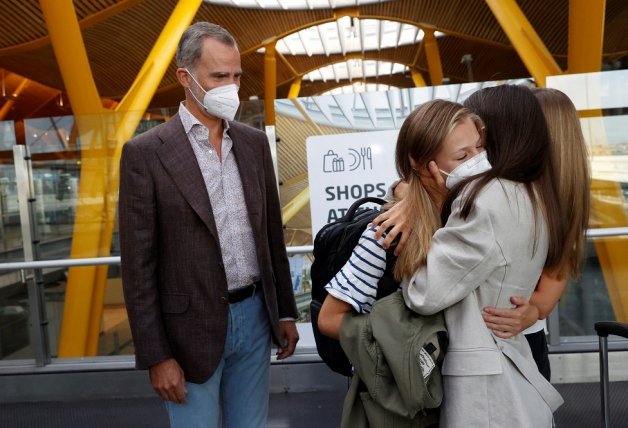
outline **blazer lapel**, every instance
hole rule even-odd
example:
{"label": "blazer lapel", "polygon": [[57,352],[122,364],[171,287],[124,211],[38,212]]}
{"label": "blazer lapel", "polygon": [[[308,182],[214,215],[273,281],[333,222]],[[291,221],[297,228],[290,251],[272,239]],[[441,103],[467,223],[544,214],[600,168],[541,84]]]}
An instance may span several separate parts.
{"label": "blazer lapel", "polygon": [[237,123],[230,122],[230,128],[228,132],[231,138],[233,143],[232,147],[240,175],[250,223],[256,240],[260,235],[260,211],[263,204],[261,191],[260,176],[258,170],[260,162],[259,155],[257,157],[247,140],[247,136]]}
{"label": "blazer lapel", "polygon": [[162,163],[188,203],[200,217],[214,237],[218,242],[218,235],[208,194],[196,157],[177,113],[164,128],[159,136],[163,144],[157,152]]}

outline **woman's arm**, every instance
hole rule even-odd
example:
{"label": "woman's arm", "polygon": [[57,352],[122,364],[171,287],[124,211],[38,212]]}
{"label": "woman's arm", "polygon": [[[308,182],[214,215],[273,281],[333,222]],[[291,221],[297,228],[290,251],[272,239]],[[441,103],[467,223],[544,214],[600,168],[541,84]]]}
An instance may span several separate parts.
{"label": "woman's arm", "polygon": [[318,319],[318,326],[321,333],[335,339],[339,339],[339,334],[342,320],[345,314],[352,311],[353,307],[347,303],[330,295],[328,295],[325,299],[321,308]]}
{"label": "woman's arm", "polygon": [[546,269],[543,272],[539,282],[535,290],[530,299],[530,303],[536,306],[539,312],[539,319],[545,319],[555,307],[564,291],[567,283],[568,275],[561,270],[555,271],[550,271]]}
{"label": "woman's arm", "polygon": [[[394,196],[398,201],[395,205],[375,218],[371,226],[378,228],[374,239],[379,239],[386,230],[387,233],[383,245],[386,250],[400,233],[402,235],[395,249],[395,254],[398,255],[403,249],[412,231],[412,225],[410,220],[412,213],[408,212],[403,199],[408,189],[408,185],[405,181],[400,181],[393,187]],[[433,201],[441,209],[448,192],[443,177],[434,161],[430,161],[426,170],[420,171],[420,180]]]}
{"label": "woman's arm", "polygon": [[531,326],[539,319],[539,311],[537,307],[529,302],[529,300],[522,296],[512,296],[509,301],[516,307],[508,309],[497,308],[490,306],[485,307],[482,312],[483,318],[488,328],[498,337],[506,339],[514,336]]}
{"label": "woman's arm", "polygon": [[485,307],[483,311],[484,320],[488,328],[492,330],[495,335],[501,338],[509,338],[521,332],[535,323],[537,319],[545,319],[557,304],[566,286],[567,280],[567,275],[560,270],[556,271],[550,271],[546,269],[543,272],[535,290],[532,295],[529,301],[521,296],[512,296],[511,301],[516,307],[509,309],[500,309],[492,307]]}
{"label": "woman's arm", "polygon": [[[405,302],[409,308],[422,315],[430,315],[446,308],[462,300],[485,282],[494,270],[507,264],[496,238],[492,220],[494,216],[493,200],[480,203],[479,197],[467,218],[463,219],[460,213],[461,198],[454,200],[451,214],[445,226],[435,232],[428,252],[426,266],[422,267],[410,278],[402,283]],[[495,203],[500,204],[505,201],[498,199]]]}

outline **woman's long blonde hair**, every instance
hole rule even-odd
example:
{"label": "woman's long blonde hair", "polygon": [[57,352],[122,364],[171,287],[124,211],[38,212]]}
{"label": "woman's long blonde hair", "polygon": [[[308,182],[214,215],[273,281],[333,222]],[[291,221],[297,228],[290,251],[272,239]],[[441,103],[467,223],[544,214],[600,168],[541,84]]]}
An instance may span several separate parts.
{"label": "woman's long blonde hair", "polygon": [[411,276],[426,263],[426,259],[432,236],[441,225],[439,208],[430,197],[419,177],[419,172],[427,169],[427,164],[434,159],[443,146],[444,141],[457,125],[467,118],[471,119],[480,133],[483,127],[481,119],[459,103],[439,99],[435,99],[419,106],[406,118],[400,130],[396,147],[396,168],[401,179],[408,183],[407,194],[404,198],[408,211],[413,214],[412,234],[397,260],[395,267],[395,278],[400,281]]}
{"label": "woman's long blonde hair", "polygon": [[588,225],[590,205],[590,173],[587,149],[576,109],[570,99],[564,93],[555,89],[537,88],[532,90],[542,108],[548,125],[551,143],[551,153],[554,169],[554,173],[559,193],[558,198],[568,230],[565,245],[561,276],[569,274],[576,279],[580,276],[582,262],[584,258],[586,241],[584,233]]}

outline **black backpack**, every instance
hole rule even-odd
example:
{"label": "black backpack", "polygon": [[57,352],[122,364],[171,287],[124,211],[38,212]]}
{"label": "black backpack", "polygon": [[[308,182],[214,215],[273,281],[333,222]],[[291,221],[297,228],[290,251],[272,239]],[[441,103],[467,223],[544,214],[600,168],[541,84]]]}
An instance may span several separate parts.
{"label": "black backpack", "polygon": [[[343,217],[324,226],[315,237],[313,250],[314,260],[311,267],[312,299],[310,306],[310,315],[317,351],[324,362],[334,371],[346,376],[352,376],[352,366],[342,349],[339,341],[322,334],[318,328],[318,316],[322,305],[328,293],[324,288],[344,265],[350,257],[367,225],[382,212],[374,208],[359,208],[364,204],[369,203],[386,204],[385,200],[372,197],[365,197],[354,202]],[[387,261],[385,273],[378,283],[377,300],[389,295],[399,288],[399,284],[394,278],[393,272],[396,259],[394,252],[394,244],[387,251]]]}

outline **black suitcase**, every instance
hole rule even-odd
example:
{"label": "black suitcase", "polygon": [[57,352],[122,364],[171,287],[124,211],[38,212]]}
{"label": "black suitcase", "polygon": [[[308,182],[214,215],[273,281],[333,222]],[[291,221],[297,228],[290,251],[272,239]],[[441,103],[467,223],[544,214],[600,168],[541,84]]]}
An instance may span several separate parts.
{"label": "black suitcase", "polygon": [[608,365],[608,335],[615,335],[628,338],[628,324],[610,321],[595,322],[595,329],[599,338],[600,381],[602,428],[610,428],[609,384]]}

